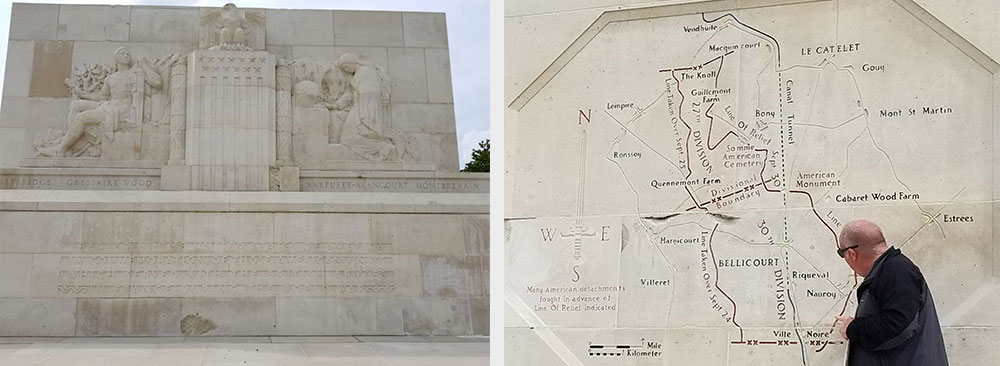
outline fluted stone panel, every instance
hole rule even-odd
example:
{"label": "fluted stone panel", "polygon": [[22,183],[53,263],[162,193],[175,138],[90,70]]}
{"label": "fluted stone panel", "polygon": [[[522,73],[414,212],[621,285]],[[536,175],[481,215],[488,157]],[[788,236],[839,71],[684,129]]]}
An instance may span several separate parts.
{"label": "fluted stone panel", "polygon": [[230,190],[263,191],[268,189],[268,168],[275,163],[275,57],[266,52],[207,50],[200,50],[192,53],[189,60],[187,149],[186,154],[187,164],[192,167],[191,177],[193,189],[210,190]]}

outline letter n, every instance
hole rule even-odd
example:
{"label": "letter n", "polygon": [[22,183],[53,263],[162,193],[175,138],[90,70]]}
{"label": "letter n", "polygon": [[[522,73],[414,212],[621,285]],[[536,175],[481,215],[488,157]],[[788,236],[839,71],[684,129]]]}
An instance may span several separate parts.
{"label": "letter n", "polygon": [[585,114],[582,109],[577,111],[579,111],[578,121],[578,125],[581,124],[584,119],[589,123],[591,122],[591,109],[588,109],[586,113]]}

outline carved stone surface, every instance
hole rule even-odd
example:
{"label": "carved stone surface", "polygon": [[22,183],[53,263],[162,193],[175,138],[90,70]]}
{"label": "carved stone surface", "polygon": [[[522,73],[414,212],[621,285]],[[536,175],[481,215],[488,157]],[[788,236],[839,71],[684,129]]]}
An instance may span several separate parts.
{"label": "carved stone surface", "polygon": [[52,137],[36,147],[39,156],[52,157],[78,157],[82,156],[107,160],[165,160],[166,121],[164,111],[170,105],[170,97],[162,92],[167,82],[164,77],[178,57],[174,54],[149,63],[143,56],[134,61],[128,48],[122,47],[114,52],[113,65],[99,64],[84,64],[74,68],[72,76],[64,81],[74,99],[71,103],[65,134],[61,131],[49,132]]}
{"label": "carved stone surface", "polygon": [[[274,166],[298,166],[306,170],[339,170],[370,166],[370,170],[417,169],[456,171],[458,164],[447,47],[443,14],[382,12],[244,9],[233,4],[210,8],[17,4],[14,9],[19,19],[12,25],[3,108],[0,114],[0,167],[56,165],[68,167],[192,166],[188,161],[190,85],[201,82],[190,76],[197,71],[185,62],[195,50],[261,51],[286,60],[287,75],[276,68],[269,70],[275,80],[288,76],[289,84],[274,83]],[[76,116],[96,108],[87,101],[110,102],[111,97],[89,98],[85,96],[99,93],[116,66],[112,52],[124,46],[131,51],[134,94],[143,93],[143,98],[134,97],[121,121],[104,124],[104,138],[93,122],[97,112],[89,113],[82,135],[74,124]],[[301,126],[327,125],[327,132],[293,136]],[[54,118],[54,111],[41,105],[65,103],[66,123]],[[38,161],[36,145],[60,160]],[[326,107],[328,115],[304,110]],[[146,63],[154,68],[154,72],[139,72]],[[159,86],[151,84],[153,74],[158,74]],[[189,183],[180,188],[206,189]],[[52,148],[70,139],[69,147]],[[87,14],[86,20],[70,14]],[[215,100],[199,98],[209,104]]]}
{"label": "carved stone surface", "polygon": [[459,173],[447,45],[426,40],[446,40],[442,14],[308,10],[243,9],[231,4],[210,8],[15,4],[0,121],[0,336],[182,336],[357,335],[485,335],[488,322],[488,173]]}
{"label": "carved stone surface", "polygon": [[[327,62],[318,62],[308,56],[295,60],[288,65],[293,74],[292,103],[295,107],[293,111],[293,138],[294,142],[293,160],[298,164],[312,167],[318,162],[330,160],[407,161],[417,159],[416,139],[391,127],[391,115],[389,110],[392,86],[389,76],[378,66],[352,53],[345,53],[336,60]],[[340,152],[331,156],[328,152]],[[423,57],[421,52],[421,68],[423,64]]]}
{"label": "carved stone surface", "polygon": [[[47,320],[45,331],[11,320],[6,317],[27,314],[22,306],[0,313],[0,334],[11,336],[38,335],[172,335],[201,332],[205,335],[388,334],[439,335],[473,334],[473,323],[487,321],[489,312],[470,316],[470,301],[486,298],[485,288],[488,235],[486,194],[474,194],[472,200],[433,194],[302,193],[302,203],[275,203],[284,193],[220,193],[182,194],[201,203],[179,203],[180,192],[115,192],[121,203],[84,199],[61,193],[44,196],[45,206],[34,198],[0,192],[0,265],[7,259],[21,259],[18,276],[8,276],[7,269],[0,266],[0,304],[17,304],[6,297],[32,301],[65,301],[80,305]],[[348,205],[359,199],[379,203],[353,209]],[[31,201],[41,210],[12,211]],[[475,212],[460,214],[435,212],[442,210]],[[258,323],[256,319],[270,319],[275,323]],[[317,323],[305,319],[327,319]]]}
{"label": "carved stone surface", "polygon": [[178,165],[185,159],[185,144],[186,118],[187,62],[186,56],[173,66],[171,72],[170,89],[172,104],[171,103],[170,126],[170,139],[169,160],[172,165]]}
{"label": "carved stone surface", "polygon": [[275,164],[275,58],[266,52],[250,51],[198,50],[191,54],[189,61],[190,78],[188,92],[186,162],[192,169],[191,179],[193,189],[216,190],[268,190],[268,169]]}
{"label": "carved stone surface", "polygon": [[234,50],[246,51],[263,49],[265,42],[265,13],[261,11],[256,11],[240,9],[233,3],[227,3],[220,9],[202,9],[200,21],[200,47],[216,50]]}
{"label": "carved stone surface", "polygon": [[[505,20],[506,62],[505,155],[505,345],[508,364],[690,365],[843,365],[848,348],[835,316],[854,316],[862,281],[835,251],[848,245],[839,234],[848,221],[867,217],[883,226],[886,244],[897,247],[919,267],[934,298],[950,364],[993,364],[997,353],[971,351],[994,348],[1000,332],[997,231],[1000,227],[1000,148],[998,52],[988,56],[979,50],[996,49],[996,42],[971,43],[951,29],[983,29],[967,14],[997,11],[997,2],[948,3],[954,22],[946,24],[928,13],[925,0],[841,0],[837,2],[777,0],[760,2],[714,1],[661,2],[652,6],[582,8],[580,2],[509,1]],[[979,34],[994,40],[997,28]],[[925,72],[927,64],[949,73]],[[882,25],[875,33],[866,24]],[[964,330],[977,329],[982,338]]]}
{"label": "carved stone surface", "polygon": [[277,140],[276,144],[277,156],[277,162],[279,166],[286,166],[292,164],[292,117],[291,102],[292,76],[287,64],[283,63],[276,66],[276,108],[277,112],[276,121],[276,128]]}

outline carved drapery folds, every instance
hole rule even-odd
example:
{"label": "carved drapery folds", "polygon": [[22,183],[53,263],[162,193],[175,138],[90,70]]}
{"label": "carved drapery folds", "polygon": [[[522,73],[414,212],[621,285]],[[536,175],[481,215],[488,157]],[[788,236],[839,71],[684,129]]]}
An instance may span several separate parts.
{"label": "carved drapery folds", "polygon": [[99,157],[110,160],[167,160],[170,95],[166,93],[170,70],[179,57],[173,54],[151,62],[142,57],[134,61],[128,48],[120,47],[113,55],[113,65],[87,64],[76,66],[66,84],[74,98],[70,105],[66,129],[62,131],[50,130],[47,138],[35,147],[39,156],[54,157]]}
{"label": "carved drapery folds", "polygon": [[[307,57],[292,61],[289,65],[293,75],[292,97],[294,125],[294,153],[296,162],[324,160],[330,157],[349,160],[393,161],[412,160],[416,159],[414,139],[392,128],[389,116],[390,87],[389,78],[379,66],[348,52],[333,62],[319,62]],[[329,150],[333,153],[318,156],[313,152]],[[324,150],[320,143],[329,145]],[[350,153],[336,155],[337,151]]]}

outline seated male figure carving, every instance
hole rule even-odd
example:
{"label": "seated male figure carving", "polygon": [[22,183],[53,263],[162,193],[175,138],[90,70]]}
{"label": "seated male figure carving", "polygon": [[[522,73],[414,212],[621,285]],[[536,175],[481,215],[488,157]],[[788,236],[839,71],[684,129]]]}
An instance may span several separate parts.
{"label": "seated male figure carving", "polygon": [[92,131],[88,132],[89,127],[99,126],[106,138],[111,139],[119,121],[124,121],[138,125],[142,121],[129,121],[128,118],[133,107],[133,100],[137,91],[141,91],[143,86],[136,83],[144,83],[155,89],[162,88],[162,78],[143,56],[134,62],[127,47],[120,47],[114,53],[114,61],[115,65],[111,74],[107,76],[99,93],[79,93],[80,100],[74,101],[70,107],[70,124],[66,133],[54,142],[36,148],[41,156],[57,157],[66,155],[67,151],[84,136],[97,146],[101,137]]}

